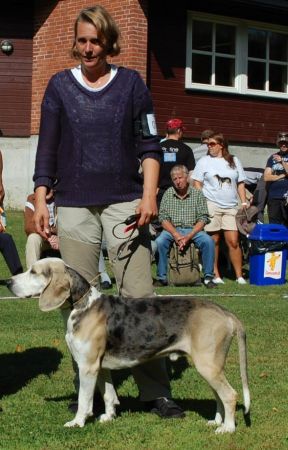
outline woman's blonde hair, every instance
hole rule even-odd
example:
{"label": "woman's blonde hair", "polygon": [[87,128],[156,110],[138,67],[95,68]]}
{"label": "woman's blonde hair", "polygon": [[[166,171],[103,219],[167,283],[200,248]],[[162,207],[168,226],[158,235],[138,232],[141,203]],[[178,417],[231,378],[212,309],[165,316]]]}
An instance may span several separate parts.
{"label": "woman's blonde hair", "polygon": [[74,40],[71,51],[72,55],[75,59],[79,59],[79,55],[78,51],[76,47],[77,27],[79,22],[86,22],[90,23],[95,26],[99,34],[99,38],[102,42],[107,55],[111,56],[111,57],[119,55],[121,49],[119,44],[120,34],[118,27],[113,19],[106,9],[99,5],[94,5],[96,6],[86,8],[81,10],[75,22],[74,27]]}

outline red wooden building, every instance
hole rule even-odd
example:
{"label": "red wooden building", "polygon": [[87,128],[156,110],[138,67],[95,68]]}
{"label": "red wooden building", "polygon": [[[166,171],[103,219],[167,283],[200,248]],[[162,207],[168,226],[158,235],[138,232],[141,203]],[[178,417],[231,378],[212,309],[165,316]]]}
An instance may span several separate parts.
{"label": "red wooden building", "polygon": [[[201,131],[207,127],[223,131],[238,152],[258,159],[259,151],[262,166],[273,145],[278,131],[287,130],[288,54],[288,0],[204,0],[200,2],[193,0],[178,0],[175,4],[164,0],[104,0],[100,3],[109,10],[119,24],[122,34],[122,54],[113,62],[135,68],[140,71],[152,93],[155,108],[159,134],[165,134],[165,122],[172,117],[181,117],[187,126],[185,138],[193,145],[198,142]],[[23,196],[32,188],[32,175],[39,124],[40,106],[45,87],[51,75],[57,71],[75,64],[69,54],[73,37],[73,23],[80,9],[93,3],[83,0],[10,0],[1,4],[0,30],[0,146],[5,156],[6,184],[9,192],[15,188],[10,185],[12,150],[20,167],[14,169],[13,184],[18,183]],[[28,168],[24,175],[20,174],[26,164]],[[23,176],[28,177],[30,182],[23,183]],[[10,204],[16,204],[12,194]]]}

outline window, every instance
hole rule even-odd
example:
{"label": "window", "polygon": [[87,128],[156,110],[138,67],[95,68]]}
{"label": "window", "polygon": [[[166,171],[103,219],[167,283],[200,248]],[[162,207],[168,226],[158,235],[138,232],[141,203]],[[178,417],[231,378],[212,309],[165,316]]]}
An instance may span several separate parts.
{"label": "window", "polygon": [[209,15],[190,12],[188,16],[187,49],[186,76],[185,87],[222,92],[229,92],[258,95],[272,97],[286,97],[288,92],[287,80],[288,74],[288,28],[277,26],[275,30],[268,25],[249,22],[238,21]]}

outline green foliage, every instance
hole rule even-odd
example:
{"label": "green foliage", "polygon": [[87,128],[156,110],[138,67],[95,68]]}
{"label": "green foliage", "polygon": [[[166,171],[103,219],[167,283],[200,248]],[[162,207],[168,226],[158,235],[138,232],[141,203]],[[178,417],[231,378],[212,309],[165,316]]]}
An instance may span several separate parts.
{"label": "green foliage", "polygon": [[[114,378],[121,404],[118,418],[109,424],[100,424],[94,418],[82,429],[66,429],[62,425],[73,417],[66,407],[74,399],[73,376],[70,355],[65,343],[62,320],[59,312],[41,313],[35,299],[2,299],[11,295],[5,287],[0,287],[0,312],[1,316],[0,339],[0,378],[1,406],[4,410],[0,414],[0,450],[24,450],[28,449],[47,450],[79,449],[88,450],[96,449],[115,450],[186,450],[190,449],[235,450],[283,450],[288,448],[288,380],[287,321],[288,302],[286,286],[239,286],[232,280],[225,280],[226,284],[211,291],[201,288],[157,288],[159,294],[189,294],[206,296],[235,312],[244,323],[247,331],[249,374],[252,403],[251,414],[251,427],[247,427],[243,418],[241,385],[236,340],[232,345],[227,362],[227,377],[239,394],[237,413],[237,429],[234,435],[215,435],[213,429],[206,426],[206,420],[213,417],[215,404],[212,392],[193,367],[189,367],[183,357],[169,366],[173,397],[187,412],[186,418],[181,420],[163,420],[150,413],[143,412],[137,398],[138,392],[129,371],[114,372]],[[8,212],[8,229],[15,239],[23,265],[25,239],[22,213]],[[1,279],[9,275],[5,263],[0,259]],[[99,405],[97,413],[103,408]]]}

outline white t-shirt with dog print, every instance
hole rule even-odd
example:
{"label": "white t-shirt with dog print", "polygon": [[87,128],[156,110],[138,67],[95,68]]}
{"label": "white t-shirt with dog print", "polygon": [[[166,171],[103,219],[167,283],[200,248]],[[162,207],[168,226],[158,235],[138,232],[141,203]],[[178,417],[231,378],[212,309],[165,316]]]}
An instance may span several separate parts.
{"label": "white t-shirt with dog print", "polygon": [[235,168],[231,168],[228,163],[224,158],[211,157],[209,154],[200,158],[195,167],[193,173],[192,178],[202,183],[203,185],[203,193],[207,200],[209,200],[217,204],[222,208],[230,208],[237,207],[238,203],[238,199],[237,184],[244,181],[246,178],[242,165],[237,157],[234,156]]}

